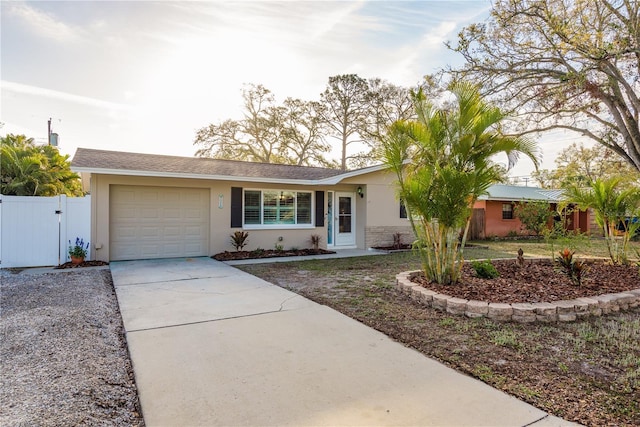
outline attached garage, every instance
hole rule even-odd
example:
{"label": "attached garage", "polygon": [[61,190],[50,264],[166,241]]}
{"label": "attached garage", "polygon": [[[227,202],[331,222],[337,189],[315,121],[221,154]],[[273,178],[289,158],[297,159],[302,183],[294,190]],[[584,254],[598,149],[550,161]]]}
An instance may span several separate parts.
{"label": "attached garage", "polygon": [[119,185],[110,185],[109,224],[110,260],[121,260],[205,256],[209,256],[210,190],[205,188],[189,188]]}

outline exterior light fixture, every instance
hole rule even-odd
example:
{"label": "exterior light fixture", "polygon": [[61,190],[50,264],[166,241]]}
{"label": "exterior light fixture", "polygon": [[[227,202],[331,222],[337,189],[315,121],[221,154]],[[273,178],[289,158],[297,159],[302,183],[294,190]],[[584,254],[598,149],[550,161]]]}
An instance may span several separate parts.
{"label": "exterior light fixture", "polygon": [[364,196],[363,188],[360,185],[357,189],[357,193],[362,199]]}

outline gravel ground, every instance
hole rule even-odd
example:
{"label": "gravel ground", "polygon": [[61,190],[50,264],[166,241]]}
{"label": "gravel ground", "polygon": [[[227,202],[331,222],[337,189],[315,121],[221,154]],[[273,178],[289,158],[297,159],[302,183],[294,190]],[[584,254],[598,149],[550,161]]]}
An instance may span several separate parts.
{"label": "gravel ground", "polygon": [[141,413],[130,359],[127,350],[121,318],[109,270],[82,269],[37,275],[23,273],[13,274],[6,270],[0,270],[0,327],[1,332],[0,361],[2,372],[0,379],[0,426],[39,426],[83,425],[144,426]]}

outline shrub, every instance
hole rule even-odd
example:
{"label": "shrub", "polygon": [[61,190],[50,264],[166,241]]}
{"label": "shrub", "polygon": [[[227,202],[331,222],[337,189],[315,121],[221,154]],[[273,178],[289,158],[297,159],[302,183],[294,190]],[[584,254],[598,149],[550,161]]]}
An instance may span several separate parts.
{"label": "shrub", "polygon": [[540,236],[547,226],[547,225],[553,214],[553,213],[550,209],[549,203],[545,201],[528,201],[520,203],[515,206],[515,214],[520,220],[524,228],[532,232],[537,236]]}
{"label": "shrub", "polygon": [[275,242],[274,247],[277,252],[282,252],[284,250],[284,246],[282,244],[276,243]]}
{"label": "shrub", "polygon": [[484,260],[482,261],[472,261],[471,265],[475,271],[476,275],[481,278],[491,279],[499,277],[499,273],[491,262],[491,260]]}
{"label": "shrub", "polygon": [[507,237],[510,238],[517,238],[519,235],[517,231],[513,230],[509,230],[508,234],[507,232]]}
{"label": "shrub", "polygon": [[242,231],[235,231],[231,236],[231,242],[232,246],[237,250],[235,251],[240,251],[247,245],[248,241],[248,232]]}

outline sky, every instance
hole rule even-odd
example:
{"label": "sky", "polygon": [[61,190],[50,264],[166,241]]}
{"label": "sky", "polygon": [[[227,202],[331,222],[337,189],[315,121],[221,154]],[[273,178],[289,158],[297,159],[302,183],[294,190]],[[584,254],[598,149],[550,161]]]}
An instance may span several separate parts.
{"label": "sky", "polygon": [[[241,91],[244,84],[261,84],[273,92],[278,102],[290,97],[317,101],[330,76],[354,73],[364,78],[381,78],[397,85],[413,86],[445,66],[460,66],[463,58],[445,47],[446,40],[455,42],[458,32],[466,25],[488,19],[490,0],[442,1],[200,1],[196,2],[176,1],[50,1],[30,2],[1,0],[1,33],[0,72],[1,80],[0,133],[24,134],[44,144],[47,137],[47,121],[51,118],[53,132],[59,133],[61,153],[73,155],[77,147],[147,153],[193,156],[196,150],[193,144],[196,130],[212,123],[241,118]],[[562,135],[554,140],[542,140],[543,167],[552,168],[556,153],[574,139]],[[524,158],[510,174],[528,176],[534,165]]]}

